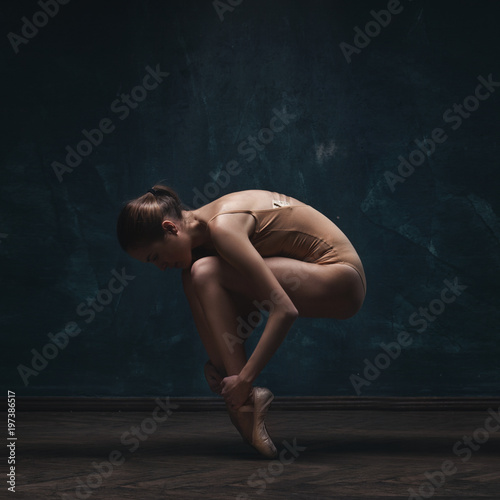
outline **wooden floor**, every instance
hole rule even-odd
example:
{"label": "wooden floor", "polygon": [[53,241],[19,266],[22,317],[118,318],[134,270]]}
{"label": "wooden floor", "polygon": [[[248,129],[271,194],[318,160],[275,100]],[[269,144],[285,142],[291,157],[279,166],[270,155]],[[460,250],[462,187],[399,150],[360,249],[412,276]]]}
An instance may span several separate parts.
{"label": "wooden floor", "polygon": [[[410,499],[410,487],[422,498],[475,499],[500,499],[500,432],[493,433],[488,437],[479,430],[488,416],[487,412],[430,412],[316,411],[304,412],[271,410],[268,416],[268,428],[279,450],[286,450],[285,441],[293,451],[282,452],[282,461],[263,460],[251,448],[244,444],[224,412],[174,412],[155,431],[151,413],[108,412],[24,412],[17,415],[16,495],[8,496],[4,480],[0,498],[27,499],[67,499],[84,498],[114,500],[141,499],[276,499],[309,500],[338,499]],[[468,445],[455,443],[476,432],[475,436],[485,443]],[[93,465],[107,461],[114,452],[115,466],[103,466],[99,474]],[[439,472],[446,461],[451,461],[449,476]],[[434,475],[435,487],[425,477],[426,472]],[[141,439],[133,437],[134,427],[138,427]]]}

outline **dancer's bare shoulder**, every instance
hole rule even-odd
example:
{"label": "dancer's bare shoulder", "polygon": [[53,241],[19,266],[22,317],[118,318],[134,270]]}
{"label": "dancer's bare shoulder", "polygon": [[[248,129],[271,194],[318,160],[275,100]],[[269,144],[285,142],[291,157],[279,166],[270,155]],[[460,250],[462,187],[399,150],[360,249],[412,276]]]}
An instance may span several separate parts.
{"label": "dancer's bare shoulder", "polygon": [[[199,218],[206,222],[210,221],[214,216],[222,213],[236,211],[248,211],[268,209],[273,207],[273,201],[276,197],[276,194],[270,191],[262,190],[245,190],[227,194],[202,207],[196,211]],[[291,205],[305,205],[302,202],[292,197],[288,197]]]}

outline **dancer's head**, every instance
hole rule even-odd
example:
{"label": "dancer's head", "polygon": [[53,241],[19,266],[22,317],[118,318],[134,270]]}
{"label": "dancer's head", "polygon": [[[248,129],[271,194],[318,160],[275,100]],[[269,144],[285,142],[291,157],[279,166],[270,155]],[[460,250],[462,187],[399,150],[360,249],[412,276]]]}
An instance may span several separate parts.
{"label": "dancer's head", "polygon": [[183,205],[175,191],[165,185],[156,185],[145,194],[127,202],[120,212],[117,223],[117,235],[120,245],[129,255],[143,262],[152,262],[162,270],[168,267],[187,267],[191,261],[191,249],[189,240],[184,233]]}

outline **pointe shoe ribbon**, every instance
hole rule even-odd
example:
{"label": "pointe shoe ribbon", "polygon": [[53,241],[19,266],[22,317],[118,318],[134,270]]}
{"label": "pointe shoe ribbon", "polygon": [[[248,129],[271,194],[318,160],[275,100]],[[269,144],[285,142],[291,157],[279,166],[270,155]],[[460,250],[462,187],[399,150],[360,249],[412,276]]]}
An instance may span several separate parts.
{"label": "pointe shoe ribbon", "polygon": [[265,416],[274,396],[268,388],[254,387],[251,395],[249,399],[250,403],[242,406],[237,410],[233,410],[227,405],[228,411],[232,422],[239,432],[243,439],[265,457],[274,459],[277,455],[277,450],[268,433],[265,424]]}

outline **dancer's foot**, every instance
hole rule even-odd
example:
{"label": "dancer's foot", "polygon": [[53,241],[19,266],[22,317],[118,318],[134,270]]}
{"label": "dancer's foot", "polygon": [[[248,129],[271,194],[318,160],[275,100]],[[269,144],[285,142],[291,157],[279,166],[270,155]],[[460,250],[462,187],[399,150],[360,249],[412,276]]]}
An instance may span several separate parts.
{"label": "dancer's foot", "polygon": [[267,411],[274,397],[272,393],[266,388],[254,387],[248,402],[237,410],[233,410],[226,404],[232,422],[239,432],[243,439],[265,457],[274,459],[277,455],[277,450],[268,433],[264,422]]}

